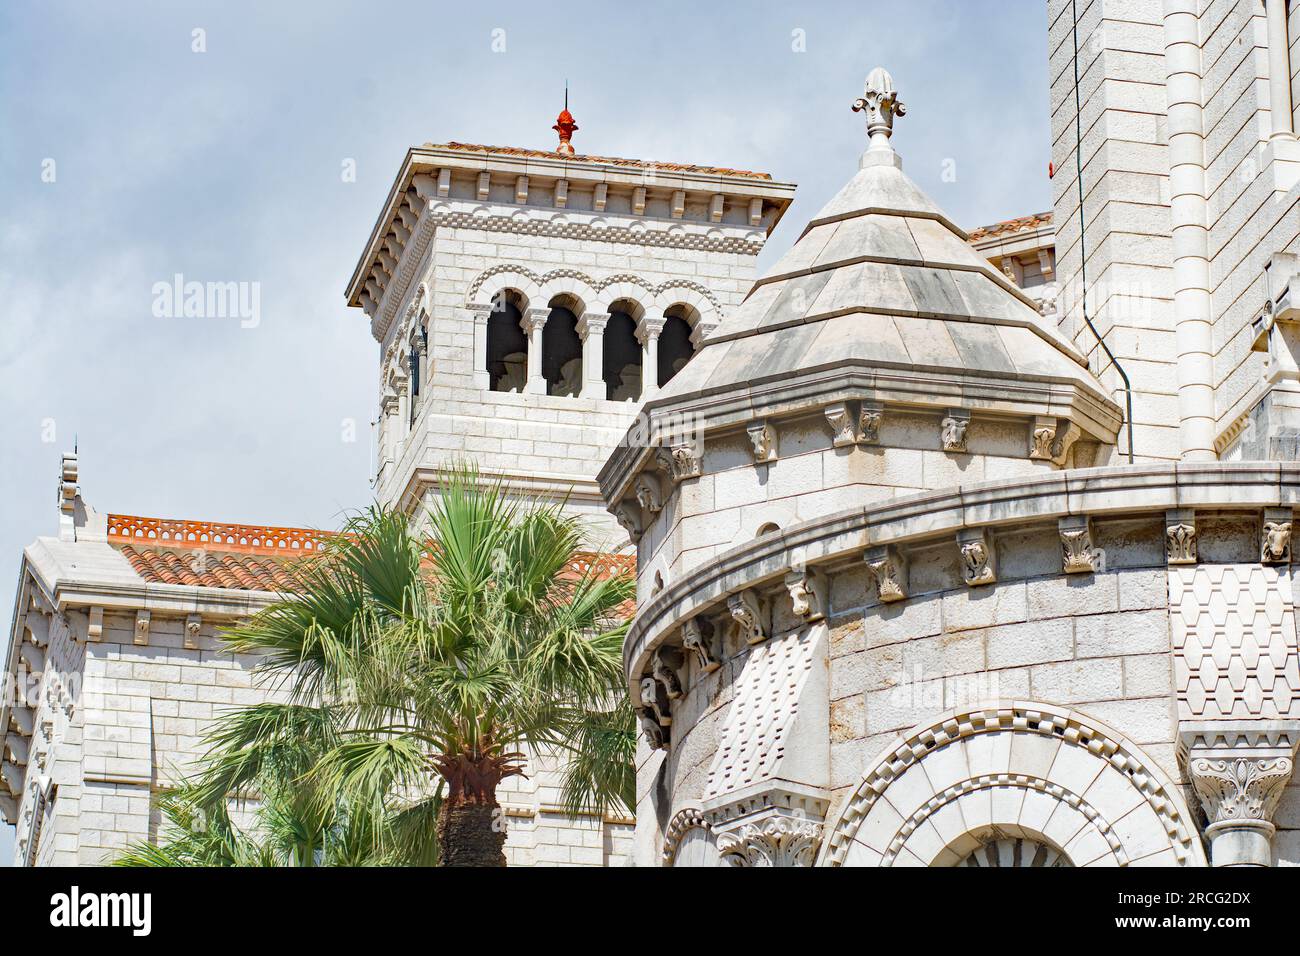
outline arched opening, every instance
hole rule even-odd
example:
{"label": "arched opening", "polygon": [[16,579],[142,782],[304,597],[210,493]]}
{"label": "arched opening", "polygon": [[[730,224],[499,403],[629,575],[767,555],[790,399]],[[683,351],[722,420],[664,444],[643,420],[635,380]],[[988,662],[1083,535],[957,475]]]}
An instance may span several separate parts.
{"label": "arched opening", "polygon": [[527,363],[528,341],[521,325],[523,302],[521,297],[512,290],[507,290],[494,297],[492,310],[487,323],[487,368],[491,390],[505,392],[523,392],[527,379]]}
{"label": "arched opening", "polygon": [[694,347],[690,338],[692,329],[687,308],[681,305],[675,305],[665,311],[665,323],[659,337],[657,380],[660,387],[666,385],[686,364],[694,354]]}
{"label": "arched opening", "polygon": [[1017,825],[984,826],[965,835],[948,846],[945,856],[959,859],[953,865],[959,867],[1001,867],[1072,868],[1074,865],[1067,853],[1044,835]]}
{"label": "arched opening", "polygon": [[778,524],[774,522],[766,522],[757,529],[756,537],[761,537],[779,532],[780,528]]}
{"label": "arched opening", "polygon": [[636,338],[636,327],[641,309],[629,300],[618,300],[610,306],[610,318],[605,331],[603,343],[603,375],[606,386],[606,398],[617,401],[638,400],[641,394],[642,359],[641,347]]}
{"label": "arched opening", "polygon": [[408,371],[410,383],[409,424],[413,425],[416,419],[420,404],[421,388],[421,357],[419,349],[414,341],[409,344],[408,357]]}
{"label": "arched opening", "polygon": [[542,366],[547,385],[547,393],[556,396],[578,396],[582,386],[582,343],[577,331],[577,312],[581,310],[580,304],[568,296],[557,296],[550,304],[550,311],[542,333]]}

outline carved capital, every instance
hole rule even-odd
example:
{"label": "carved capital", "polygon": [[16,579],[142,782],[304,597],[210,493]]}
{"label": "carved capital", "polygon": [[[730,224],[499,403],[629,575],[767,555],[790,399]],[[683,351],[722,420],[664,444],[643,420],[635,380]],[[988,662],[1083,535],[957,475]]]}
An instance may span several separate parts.
{"label": "carved capital", "polygon": [[662,447],[656,449],[656,460],[660,468],[676,483],[691,477],[698,477],[702,470],[702,449],[698,449],[696,445],[687,443],[666,448]]}
{"label": "carved capital", "polygon": [[610,318],[609,313],[601,313],[585,312],[576,324],[576,330],[582,341],[586,341],[589,334],[603,334]]}
{"label": "carved capital", "polygon": [[866,553],[865,560],[868,570],[876,582],[880,601],[886,603],[907,599],[908,577],[908,567],[906,559],[895,546],[883,546],[869,549]]}
{"label": "carved capital", "polygon": [[1078,573],[1094,573],[1097,569],[1099,557],[1093,546],[1090,520],[1085,516],[1061,518],[1058,524],[1062,550],[1063,571],[1067,574]]}
{"label": "carved capital", "polygon": [[747,867],[779,867],[812,866],[822,838],[822,825],[811,821],[782,817],[775,817],[758,824],[746,824],[734,831],[719,834],[717,843],[724,862],[730,866]]}
{"label": "carved capital", "polygon": [[1260,559],[1263,564],[1289,564],[1291,559],[1292,511],[1287,508],[1270,508],[1265,510],[1261,528]]}
{"label": "carved capital", "polygon": [[708,619],[701,617],[687,619],[682,628],[682,636],[683,646],[686,651],[695,654],[700,670],[705,673],[710,673],[718,669],[721,663],[714,651],[714,628]]}
{"label": "carved capital", "polygon": [[950,453],[967,453],[967,432],[971,417],[969,412],[958,409],[950,409],[941,422],[941,442],[943,450]]}
{"label": "carved capital", "polygon": [[1190,509],[1177,509],[1166,512],[1166,550],[1168,563],[1172,565],[1194,564],[1198,561],[1195,519],[1194,511]]}
{"label": "carved capital", "polygon": [[828,610],[829,585],[825,574],[818,570],[808,570],[791,572],[785,576],[785,583],[791,596],[793,613],[809,622],[821,620],[825,617]]}
{"label": "carved capital", "polygon": [[766,640],[770,635],[767,609],[764,602],[754,590],[746,590],[732,595],[728,599],[728,609],[741,638],[748,644],[755,644]]}
{"label": "carved capital", "polygon": [[979,586],[996,582],[996,554],[992,538],[983,530],[961,531],[957,537],[964,580],[968,586]]}
{"label": "carved capital", "polygon": [[761,463],[773,460],[777,457],[776,436],[776,428],[767,421],[763,420],[752,424],[747,427],[747,431],[752,447],[755,463]]}
{"label": "carved capital", "polygon": [[530,335],[535,332],[540,332],[544,327],[549,316],[549,310],[540,308],[528,308],[520,320],[521,327],[525,333]]}
{"label": "carved capital", "polygon": [[1195,791],[1211,824],[1227,822],[1254,821],[1271,822],[1274,811],[1293,770],[1294,760],[1288,756],[1260,757],[1246,756],[1230,757],[1193,757],[1188,762],[1188,768]]}

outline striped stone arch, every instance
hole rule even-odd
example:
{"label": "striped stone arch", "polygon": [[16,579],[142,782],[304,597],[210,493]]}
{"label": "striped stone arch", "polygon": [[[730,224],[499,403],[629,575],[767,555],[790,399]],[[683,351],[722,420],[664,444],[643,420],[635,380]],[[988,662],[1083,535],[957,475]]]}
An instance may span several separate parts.
{"label": "striped stone arch", "polygon": [[501,291],[514,290],[524,299],[523,308],[533,307],[540,308],[545,307],[547,300],[538,276],[526,268],[517,266],[496,266],[487,270],[472,283],[466,296],[466,306],[490,307],[495,296]]}
{"label": "striped stone arch", "polygon": [[608,278],[600,283],[600,290],[590,306],[592,312],[607,313],[615,302],[624,299],[637,303],[645,315],[662,315],[654,309],[656,299],[653,286],[639,277],[632,275],[616,275]]}
{"label": "striped stone arch", "polygon": [[1001,701],[979,708],[959,709],[914,730],[870,764],[827,832],[819,864],[834,866],[970,866],[972,856],[1019,840],[1025,861],[1050,857],[1060,866],[1206,866],[1206,860],[1193,817],[1180,792],[1140,748],[1104,724],[1080,712],[1035,702]]}
{"label": "striped stone arch", "polygon": [[674,306],[679,304],[687,306],[699,324],[712,328],[716,327],[721,320],[721,313],[715,301],[703,289],[691,283],[670,281],[656,288],[654,296],[654,313],[661,315]]}

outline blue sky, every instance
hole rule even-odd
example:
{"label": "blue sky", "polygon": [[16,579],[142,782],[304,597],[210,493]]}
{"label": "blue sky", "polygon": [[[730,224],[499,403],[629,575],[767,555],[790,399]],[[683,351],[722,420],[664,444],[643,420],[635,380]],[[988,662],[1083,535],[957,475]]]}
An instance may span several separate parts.
{"label": "blue sky", "polygon": [[[701,4],[341,2],[122,2],[13,2],[0,7],[0,555],[0,589],[14,586],[22,547],[38,535],[56,533],[55,485],[60,452],[80,441],[83,496],[99,511],[323,527],[369,500],[369,426],[377,405],[377,350],[361,312],[345,308],[343,290],[407,147],[428,140],[549,148],[567,80],[579,152],[758,169],[799,184],[797,199],[763,255],[764,265],[790,245],[804,222],[852,175],[865,141],[862,119],[848,109],[873,65],[889,68],[908,110],[894,136],[908,172],[956,221],[969,227],[1050,208],[1046,4],[1039,0],[940,0]],[[261,283],[261,322],[253,329],[234,319],[155,318],[152,287],[178,273],[189,279]],[[356,182],[341,180],[344,161],[355,160]],[[194,30],[204,30],[205,52],[194,52]]]}

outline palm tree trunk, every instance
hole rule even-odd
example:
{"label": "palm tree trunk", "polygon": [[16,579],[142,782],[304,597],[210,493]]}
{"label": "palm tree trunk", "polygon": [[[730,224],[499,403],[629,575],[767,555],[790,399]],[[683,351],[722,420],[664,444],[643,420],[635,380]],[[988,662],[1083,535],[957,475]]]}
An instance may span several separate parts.
{"label": "palm tree trunk", "polygon": [[450,867],[505,867],[506,859],[503,850],[505,835],[504,818],[495,799],[488,801],[472,801],[447,799],[441,806],[437,823],[437,832],[439,843],[439,865]]}

